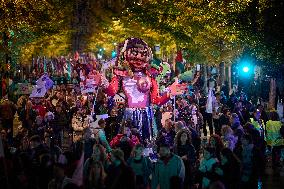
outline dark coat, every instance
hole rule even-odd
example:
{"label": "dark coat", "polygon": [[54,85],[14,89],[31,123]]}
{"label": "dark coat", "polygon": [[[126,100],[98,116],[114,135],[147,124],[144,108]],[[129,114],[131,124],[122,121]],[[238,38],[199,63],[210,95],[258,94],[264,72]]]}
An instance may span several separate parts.
{"label": "dark coat", "polygon": [[126,165],[122,164],[121,164],[118,166],[111,165],[107,171],[106,186],[107,189],[135,189],[135,182],[136,184],[135,178],[135,174],[132,169],[132,168]]}
{"label": "dark coat", "polygon": [[222,169],[223,173],[220,180],[224,183],[226,189],[236,189],[240,188],[241,170],[241,165],[239,162],[231,163],[232,162],[221,165],[220,164],[220,169]]}
{"label": "dark coat", "polygon": [[[252,150],[252,158],[251,162],[252,164],[251,169],[251,173],[249,177],[249,182],[257,182],[259,178],[263,176],[265,167],[265,160],[264,156],[258,148],[254,146]],[[241,160],[241,161],[243,165],[243,158],[242,154],[243,150],[244,149],[240,148],[235,151],[235,152],[238,158]],[[242,174],[240,175],[243,175],[246,168],[247,167],[243,167]]]}

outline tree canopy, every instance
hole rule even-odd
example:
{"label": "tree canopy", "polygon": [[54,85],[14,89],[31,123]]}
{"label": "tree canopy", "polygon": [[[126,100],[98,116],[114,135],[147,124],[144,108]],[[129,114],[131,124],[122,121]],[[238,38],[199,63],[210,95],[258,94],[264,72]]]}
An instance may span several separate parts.
{"label": "tree canopy", "polygon": [[[16,64],[28,59],[31,61],[31,56],[38,54],[46,49],[45,44],[50,42],[55,36],[62,35],[62,33],[66,33],[70,20],[69,16],[71,13],[72,1],[64,0],[44,0],[40,1],[34,0],[8,0],[6,1],[1,1],[0,6],[0,25],[1,23],[0,32],[1,36],[0,41],[0,63],[2,64],[7,61],[8,56],[11,60],[10,61],[11,64]],[[62,40],[62,43],[66,43],[66,40]],[[45,43],[42,43],[45,38]]]}
{"label": "tree canopy", "polygon": [[147,0],[136,4],[126,10],[126,15],[130,15],[135,20],[143,25],[164,33],[170,33],[174,38],[179,47],[188,49],[191,55],[191,61],[209,63],[231,62],[233,58],[240,55],[245,50],[249,50],[257,58],[264,60],[271,60],[272,56],[280,58],[283,54],[276,50],[271,43],[266,43],[264,36],[264,31],[266,27],[267,17],[267,12],[270,8],[276,6],[265,0],[242,0],[244,1],[234,0],[229,1],[227,0],[194,0],[190,1],[184,0],[177,1],[171,0]]}
{"label": "tree canopy", "polygon": [[[152,46],[159,43],[164,55],[179,49],[183,49],[189,54],[188,61],[195,63],[203,63],[214,64],[222,62],[231,62],[245,51],[250,53],[258,59],[275,63],[283,62],[283,37],[280,31],[284,21],[275,21],[283,17],[279,7],[284,7],[280,0],[271,1],[267,0],[171,0],[110,0],[106,1],[100,0],[96,1],[70,0],[8,0],[0,3],[0,30],[2,34],[0,52],[2,62],[4,53],[19,57],[21,55],[21,61],[27,61],[34,55],[56,56],[65,54],[80,47],[86,52],[95,52],[102,47],[106,49],[106,54],[110,55],[115,43],[122,42],[125,38],[133,36],[143,38]],[[84,45],[78,47],[78,43]],[[276,34],[271,35],[271,31]]]}

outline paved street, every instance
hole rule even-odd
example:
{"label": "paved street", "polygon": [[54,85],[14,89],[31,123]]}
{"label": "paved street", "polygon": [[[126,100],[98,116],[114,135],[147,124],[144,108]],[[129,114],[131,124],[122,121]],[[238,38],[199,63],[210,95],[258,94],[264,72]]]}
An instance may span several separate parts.
{"label": "paved street", "polygon": [[[280,176],[275,176],[273,175],[273,171],[271,167],[271,163],[269,161],[268,164],[266,168],[266,176],[265,176],[263,181],[262,186],[261,188],[263,189],[277,189],[284,188],[284,175]],[[259,186],[259,189],[260,189],[260,188]]]}

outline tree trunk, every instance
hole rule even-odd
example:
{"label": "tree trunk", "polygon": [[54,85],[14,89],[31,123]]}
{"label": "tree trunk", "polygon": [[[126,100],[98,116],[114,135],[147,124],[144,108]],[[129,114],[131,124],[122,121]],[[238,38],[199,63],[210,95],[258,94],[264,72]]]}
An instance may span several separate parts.
{"label": "tree trunk", "polygon": [[220,71],[219,72],[220,75],[219,80],[219,84],[220,86],[224,85],[225,79],[225,63],[223,62],[221,62],[219,66]]}
{"label": "tree trunk", "polygon": [[207,84],[208,78],[208,67],[206,63],[203,67],[204,81],[203,89],[204,89],[205,94],[209,93],[208,92],[208,88]]}
{"label": "tree trunk", "polygon": [[269,101],[268,107],[271,111],[271,109],[275,109],[275,105],[276,89],[276,79],[272,78],[270,81],[270,86]]}
{"label": "tree trunk", "polygon": [[71,23],[73,31],[74,31],[72,38],[72,49],[74,52],[77,51],[82,52],[86,49],[87,43],[86,38],[87,40],[87,35],[89,32],[88,28],[89,0],[76,0],[75,4],[74,5],[74,19],[72,19],[72,23]]}
{"label": "tree trunk", "polygon": [[228,67],[227,71],[228,71],[227,75],[228,77],[227,82],[228,80],[229,94],[233,93],[232,92],[232,84],[231,86],[232,81],[231,70],[231,66],[229,63]]}

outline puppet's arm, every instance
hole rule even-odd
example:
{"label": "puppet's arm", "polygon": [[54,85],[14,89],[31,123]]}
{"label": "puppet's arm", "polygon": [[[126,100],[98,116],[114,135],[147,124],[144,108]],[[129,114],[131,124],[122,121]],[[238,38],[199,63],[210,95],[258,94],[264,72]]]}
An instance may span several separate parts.
{"label": "puppet's arm", "polygon": [[169,92],[166,93],[161,96],[159,94],[159,90],[157,82],[153,77],[151,80],[152,85],[151,98],[151,102],[154,104],[159,105],[159,106],[164,104],[170,99],[170,95]]}
{"label": "puppet's arm", "polygon": [[168,92],[161,96],[159,94],[159,90],[158,85],[155,79],[152,78],[152,84],[151,101],[152,103],[158,105],[162,105],[166,103],[171,97],[172,96],[174,96],[179,95],[184,93],[187,87],[187,85],[185,84],[180,84],[179,85],[177,77],[174,83],[168,87]]}
{"label": "puppet's arm", "polygon": [[112,82],[108,82],[108,80],[104,77],[102,77],[102,78],[101,82],[102,80],[101,86],[105,89],[105,93],[109,96],[113,96],[118,92],[119,86],[119,80],[118,76],[114,76],[111,81]]}

